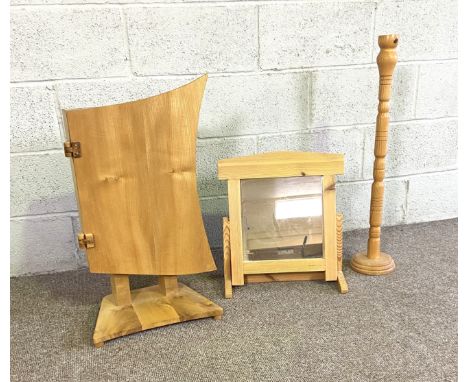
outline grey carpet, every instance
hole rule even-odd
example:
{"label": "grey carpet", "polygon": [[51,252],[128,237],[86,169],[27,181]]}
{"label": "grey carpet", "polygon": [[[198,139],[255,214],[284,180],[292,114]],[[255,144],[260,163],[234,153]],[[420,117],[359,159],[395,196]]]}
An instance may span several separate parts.
{"label": "grey carpet", "polygon": [[[331,381],[455,381],[457,377],[457,220],[383,228],[383,249],[394,256],[397,266],[396,272],[388,276],[372,277],[356,274],[348,266],[351,254],[365,247],[367,231],[356,231],[345,234],[345,270],[350,290],[347,295],[339,295],[334,283],[316,282],[299,282],[258,284],[235,288],[233,300],[224,300],[221,273],[183,277],[182,281],[225,308],[223,320],[205,319],[151,330],[108,342],[100,350],[92,347],[91,338],[101,297],[109,292],[108,278],[82,271],[11,279],[11,375],[13,381]],[[152,278],[138,277],[131,280],[134,287],[150,285]]]}

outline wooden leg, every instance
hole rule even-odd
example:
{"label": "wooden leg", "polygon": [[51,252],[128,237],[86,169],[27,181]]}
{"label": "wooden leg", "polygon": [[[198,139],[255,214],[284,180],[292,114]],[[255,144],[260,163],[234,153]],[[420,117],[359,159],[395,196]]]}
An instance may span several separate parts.
{"label": "wooden leg", "polygon": [[348,286],[342,270],[343,250],[342,230],[343,220],[343,214],[339,213],[341,214],[337,214],[337,244],[337,280],[340,293],[348,293]]}
{"label": "wooden leg", "polygon": [[178,285],[177,276],[159,276],[159,284],[161,292],[165,295],[169,295],[169,294],[178,290]]}
{"label": "wooden leg", "polygon": [[339,271],[337,275],[337,280],[340,293],[344,294],[348,292],[348,285],[342,271]]}
{"label": "wooden leg", "polygon": [[233,291],[232,290],[231,264],[230,238],[229,219],[223,216],[223,235],[224,269],[225,294],[225,298],[229,299],[232,298]]}
{"label": "wooden leg", "polygon": [[131,294],[129,280],[129,275],[111,275],[111,280],[112,294],[115,304],[119,306],[124,306],[131,305]]}

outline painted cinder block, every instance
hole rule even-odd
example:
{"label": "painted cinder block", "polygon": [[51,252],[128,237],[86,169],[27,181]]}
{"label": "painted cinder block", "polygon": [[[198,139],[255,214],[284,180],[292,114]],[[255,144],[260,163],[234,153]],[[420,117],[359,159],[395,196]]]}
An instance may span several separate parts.
{"label": "painted cinder block", "polygon": [[[372,182],[368,181],[367,182],[345,183],[338,183],[336,189],[337,207],[337,211],[344,213],[344,230],[350,230],[369,227],[369,222],[370,206]],[[405,223],[406,209],[406,199],[407,181],[400,179],[385,180],[383,225],[396,225]]]}
{"label": "painted cinder block", "polygon": [[77,263],[80,268],[87,267],[88,265],[85,251],[81,250],[79,247],[78,240],[78,236],[83,230],[81,229],[81,225],[79,216],[71,216],[72,222],[73,234],[74,252]]}
{"label": "painted cinder block", "polygon": [[258,152],[279,151],[313,151],[318,152],[341,153],[345,154],[345,175],[338,177],[338,181],[347,180],[356,180],[361,179],[362,163],[363,152],[362,149],[364,136],[361,128],[347,128],[343,129],[323,128],[318,128],[306,133],[301,133],[285,134],[270,136],[262,136],[258,138]]}
{"label": "painted cinder block", "polygon": [[[388,152],[386,158],[386,176],[396,176],[452,169],[457,165],[457,119],[444,119],[431,121],[418,121],[390,124],[388,142]],[[364,162],[364,179],[372,179],[373,172],[375,128],[371,127],[366,130],[366,136]]]}
{"label": "painted cinder block", "polygon": [[[132,4],[131,0],[10,0],[11,5],[36,5],[71,4],[114,4],[118,3],[125,4]],[[184,3],[193,2],[193,0],[138,0],[137,3],[140,4],[176,3]],[[199,2],[210,2],[217,1],[219,0],[196,0]],[[225,1],[239,1],[237,0],[222,0]]]}
{"label": "painted cinder block", "polygon": [[16,216],[41,214],[58,212],[77,211],[76,202],[69,158],[66,158],[62,152],[52,153],[32,155],[16,155],[11,157],[10,179],[11,189],[11,215]]}
{"label": "painted cinder block", "polygon": [[[315,127],[341,125],[349,125],[363,123],[375,123],[377,113],[379,80],[378,70],[376,66],[372,68],[351,68],[336,70],[322,70],[312,72],[310,90],[310,113],[311,125]],[[415,97],[416,93],[417,66],[403,65],[396,68],[394,74],[390,111],[392,120],[405,120],[413,118]]]}
{"label": "painted cinder block", "polygon": [[268,4],[259,6],[260,62],[261,69],[279,69],[334,65],[343,65],[365,63],[369,63],[371,59],[372,33],[374,5],[370,2],[318,2],[302,4]]}
{"label": "painted cinder block", "polygon": [[204,223],[209,242],[212,248],[218,248],[223,246],[222,221],[222,217],[228,217],[228,202],[227,197],[217,197],[215,198],[204,198],[200,200]]}
{"label": "painted cinder block", "polygon": [[11,247],[10,256],[10,272],[11,276],[18,276],[33,273],[40,273],[55,272],[78,269],[78,265],[74,253],[73,234],[71,218],[67,216],[60,216],[58,217],[44,217],[38,218],[16,219],[11,220],[10,225],[10,243]]}
{"label": "painted cinder block", "polygon": [[457,57],[457,0],[451,0],[442,1],[436,0],[419,1],[415,0],[401,0],[393,1],[385,0],[377,3],[375,34],[374,56],[377,56],[379,49],[377,42],[378,35],[393,34],[398,34],[400,39],[397,51],[399,61],[444,59]]}
{"label": "painted cinder block", "polygon": [[[209,76],[200,113],[199,136],[204,138],[256,134],[270,132],[302,130],[307,128],[308,103],[308,73],[289,73],[287,74],[237,75],[233,76]],[[168,78],[141,78],[129,80],[119,79],[111,79],[81,82],[65,82],[55,85],[60,108],[67,109],[102,106],[136,100],[160,94],[188,83],[199,75]]]}
{"label": "painted cinder block", "polygon": [[71,7],[39,7],[11,8],[11,80],[16,81],[26,81],[68,78],[82,78],[125,75],[129,72],[124,41],[123,24],[119,9],[98,7],[89,8]]}
{"label": "painted cinder block", "polygon": [[10,137],[10,150],[14,152],[37,151],[57,148],[61,147],[62,143],[56,105],[53,90],[46,87],[29,86],[27,87],[17,87],[15,86],[10,89],[10,106],[11,110]]}
{"label": "painted cinder block", "polygon": [[222,159],[248,155],[252,155],[256,153],[256,142],[255,137],[241,137],[237,138],[207,139],[197,141],[197,176],[199,196],[220,196],[227,195],[227,188],[226,181],[222,181],[218,180],[217,169],[217,164],[218,160]]}
{"label": "painted cinder block", "polygon": [[436,63],[420,64],[417,99],[416,104],[416,118],[431,118],[453,116],[457,116],[457,62],[444,62],[442,63]]}
{"label": "painted cinder block", "polygon": [[80,82],[59,82],[55,86],[60,109],[70,109],[102,106],[121,103],[138,100],[160,94],[167,91],[174,89],[188,83],[196,77],[194,76],[187,77],[163,78],[145,78],[123,79],[105,79]]}
{"label": "painted cinder block", "polygon": [[221,77],[209,77],[200,117],[200,125],[199,136],[204,137],[215,137],[279,132],[284,131],[302,130],[307,128],[308,103],[308,73],[288,73],[284,74],[240,75]]}
{"label": "painted cinder block", "polygon": [[411,223],[447,219],[457,217],[458,214],[457,171],[452,171],[440,173],[424,174],[417,175],[409,178],[408,201],[408,212],[407,223]]}
{"label": "painted cinder block", "polygon": [[257,12],[254,6],[234,6],[230,7],[212,6],[190,6],[185,8],[175,7],[134,7],[126,9],[129,40],[133,71],[138,75],[191,73],[254,70],[257,65]]}

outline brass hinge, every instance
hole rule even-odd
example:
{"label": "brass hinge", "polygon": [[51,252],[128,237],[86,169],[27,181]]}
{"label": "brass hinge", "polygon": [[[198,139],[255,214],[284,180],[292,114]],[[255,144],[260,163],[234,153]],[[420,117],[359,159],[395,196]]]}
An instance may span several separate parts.
{"label": "brass hinge", "polygon": [[64,148],[65,156],[68,157],[77,158],[81,157],[81,147],[80,142],[75,142],[68,141],[64,142]]}
{"label": "brass hinge", "polygon": [[86,249],[93,248],[95,247],[95,243],[94,236],[92,233],[79,233],[78,235],[78,239],[79,247],[82,249]]}

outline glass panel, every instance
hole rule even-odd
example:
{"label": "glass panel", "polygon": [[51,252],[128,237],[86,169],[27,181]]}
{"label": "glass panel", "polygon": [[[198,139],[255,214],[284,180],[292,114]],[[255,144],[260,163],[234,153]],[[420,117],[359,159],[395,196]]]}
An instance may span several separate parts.
{"label": "glass panel", "polygon": [[322,176],[317,176],[300,177],[241,180],[242,216],[242,222],[244,246],[244,259],[249,261],[322,257],[323,227],[322,192]]}

